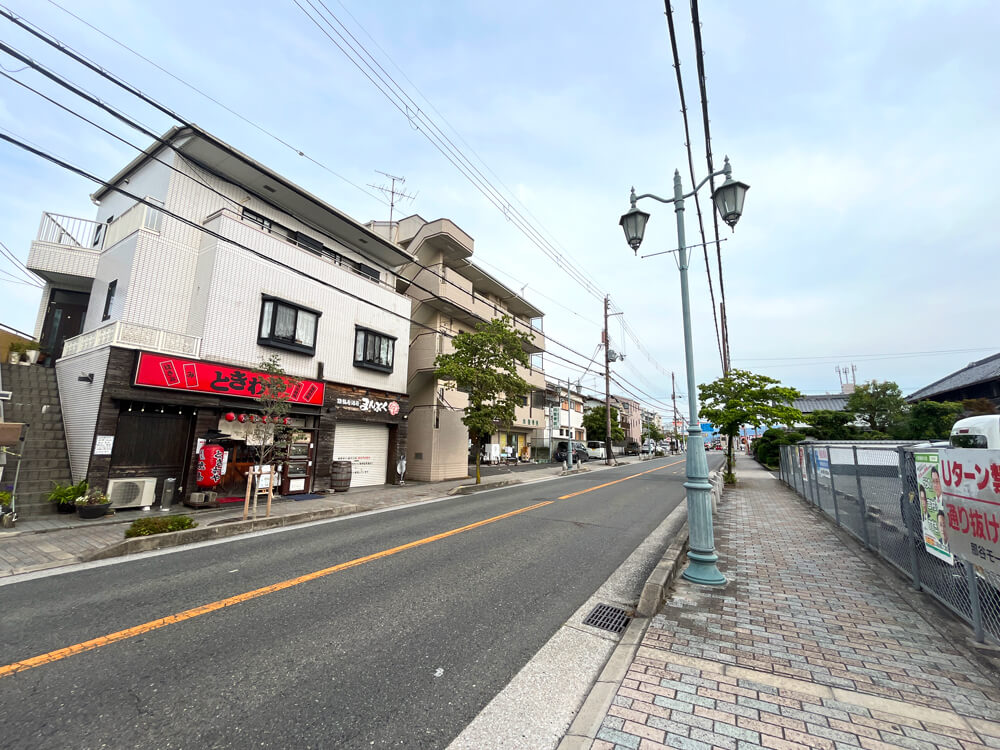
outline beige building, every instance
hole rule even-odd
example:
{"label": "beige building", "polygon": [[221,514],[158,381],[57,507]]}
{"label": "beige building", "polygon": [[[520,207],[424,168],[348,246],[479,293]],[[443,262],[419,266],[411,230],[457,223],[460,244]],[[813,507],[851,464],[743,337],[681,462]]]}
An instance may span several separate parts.
{"label": "beige building", "polygon": [[509,447],[520,458],[532,458],[534,448],[541,445],[545,427],[544,393],[546,385],[540,358],[546,344],[541,328],[542,311],[471,262],[475,241],[448,218],[429,222],[415,214],[396,223],[374,222],[369,225],[378,234],[389,237],[417,260],[399,269],[398,289],[413,300],[407,389],[410,396],[406,477],[417,480],[434,481],[468,476],[470,446],[468,432],[461,419],[468,402],[464,393],[447,387],[433,375],[436,356],[453,351],[451,342],[453,335],[474,329],[477,323],[505,315],[511,316],[517,329],[535,336],[528,349],[533,367],[518,370],[534,390],[517,409],[514,425],[493,435],[488,442],[499,445],[502,453]]}

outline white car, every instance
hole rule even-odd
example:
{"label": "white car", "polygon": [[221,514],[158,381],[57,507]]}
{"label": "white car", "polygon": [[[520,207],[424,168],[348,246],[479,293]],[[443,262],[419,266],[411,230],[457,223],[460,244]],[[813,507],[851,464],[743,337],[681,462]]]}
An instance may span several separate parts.
{"label": "white car", "polygon": [[593,440],[589,440],[586,445],[589,457],[593,459],[598,459],[602,460],[605,459],[606,448],[604,442]]}

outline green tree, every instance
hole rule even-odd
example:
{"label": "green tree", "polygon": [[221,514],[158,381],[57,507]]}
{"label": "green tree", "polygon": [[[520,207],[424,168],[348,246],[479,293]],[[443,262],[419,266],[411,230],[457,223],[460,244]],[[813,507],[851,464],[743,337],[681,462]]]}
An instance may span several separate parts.
{"label": "green tree", "polygon": [[734,446],[741,427],[748,426],[756,428],[776,424],[791,424],[802,419],[802,413],[789,404],[801,395],[796,389],[779,385],[780,381],[744,370],[733,369],[728,374],[708,384],[699,384],[700,416],[719,427],[721,433],[728,436],[727,469],[725,478],[726,482],[735,482],[734,463]]}
{"label": "green tree", "polygon": [[850,412],[827,410],[818,410],[804,416],[804,420],[811,426],[807,431],[814,437],[821,440],[843,440],[850,439],[856,434],[857,430],[851,423],[855,420],[855,415]]}
{"label": "green tree", "polygon": [[[593,408],[584,414],[583,425],[589,440],[597,440],[607,443],[606,407],[602,405]],[[612,441],[622,441],[626,438],[620,425],[618,411],[615,407],[611,407]]]}
{"label": "green tree", "polygon": [[665,434],[652,423],[648,423],[643,426],[643,440],[652,440],[658,443],[665,438]]}
{"label": "green tree", "polygon": [[[246,427],[246,442],[256,456],[258,465],[271,467],[270,481],[274,482],[277,476],[273,465],[285,458],[295,430],[285,425],[285,420],[291,408],[290,393],[299,380],[286,374],[281,364],[279,355],[271,354],[269,358],[260,363],[257,379],[261,389],[255,400],[259,414]],[[256,492],[253,497],[256,515]],[[252,481],[252,477],[248,477],[248,481]]]}
{"label": "green tree", "polygon": [[867,423],[873,432],[888,433],[892,424],[900,419],[904,412],[906,404],[898,385],[891,381],[878,382],[873,381],[856,388],[849,398],[846,407],[847,411],[854,412]]}
{"label": "green tree", "polygon": [[962,414],[964,404],[957,402],[940,402],[924,400],[910,406],[907,416],[907,437],[911,439],[924,440],[945,439],[949,437],[952,426]]}
{"label": "green tree", "polygon": [[518,365],[527,368],[531,364],[525,347],[533,339],[532,335],[514,330],[508,315],[477,324],[475,331],[459,333],[452,341],[454,349],[452,353],[437,355],[435,377],[453,384],[468,395],[469,402],[462,420],[476,445],[476,484],[481,482],[480,468],[483,437],[491,435],[496,429],[509,428],[515,419],[515,408],[523,397],[529,393],[531,387],[517,372]]}
{"label": "green tree", "polygon": [[962,400],[961,404],[963,408],[962,417],[966,417],[982,415],[990,415],[998,413],[996,406],[989,398],[979,397],[981,398],[966,399]]}

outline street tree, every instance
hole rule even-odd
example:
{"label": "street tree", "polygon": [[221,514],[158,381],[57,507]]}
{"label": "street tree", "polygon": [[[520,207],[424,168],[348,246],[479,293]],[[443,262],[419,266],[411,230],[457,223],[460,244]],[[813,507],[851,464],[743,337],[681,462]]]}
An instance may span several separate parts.
{"label": "street tree", "polygon": [[529,356],[525,348],[534,336],[514,329],[510,317],[504,316],[477,324],[475,331],[461,333],[452,338],[454,352],[438,355],[435,361],[435,377],[449,383],[467,394],[469,402],[462,420],[476,446],[476,484],[482,483],[480,469],[483,438],[492,434],[495,430],[509,428],[515,419],[515,409],[521,399],[529,393],[531,387],[517,372],[518,365],[526,368],[530,366]]}
{"label": "street tree", "polygon": [[[285,458],[295,430],[286,424],[291,407],[291,394],[300,380],[285,374],[278,354],[271,354],[268,359],[261,362],[258,368],[261,374],[256,376],[257,384],[255,401],[258,414],[250,415],[250,421],[246,426],[246,443],[253,451],[258,463],[269,476],[272,487],[277,477],[274,464]],[[256,508],[256,493],[253,501]],[[247,481],[254,481],[251,475]]]}
{"label": "street tree", "polygon": [[719,427],[721,433],[728,436],[727,467],[725,478],[726,483],[735,482],[734,461],[734,446],[741,427],[746,426],[756,428],[778,424],[790,425],[802,419],[802,413],[790,404],[801,395],[796,389],[782,386],[778,380],[744,370],[732,369],[729,373],[710,383],[699,385],[700,416]]}
{"label": "street tree", "polygon": [[846,410],[855,413],[868,424],[871,430],[882,433],[888,433],[890,428],[904,413],[906,402],[898,385],[893,381],[873,382],[857,386],[847,401]]}
{"label": "street tree", "polygon": [[665,437],[664,433],[652,423],[647,423],[643,428],[643,440],[651,440],[658,443],[664,439]]}
{"label": "street tree", "polygon": [[[606,412],[606,406],[602,405],[593,408],[584,414],[583,425],[589,440],[597,440],[603,443],[607,443]],[[625,439],[625,434],[620,425],[618,411],[615,407],[611,407],[612,440],[621,442]]]}

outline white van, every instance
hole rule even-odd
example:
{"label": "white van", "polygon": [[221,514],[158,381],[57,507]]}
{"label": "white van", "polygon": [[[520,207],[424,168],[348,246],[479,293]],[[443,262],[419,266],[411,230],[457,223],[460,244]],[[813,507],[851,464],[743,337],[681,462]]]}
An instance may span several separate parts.
{"label": "white van", "polygon": [[603,442],[595,440],[589,440],[586,445],[589,457],[593,459],[599,459],[603,460],[606,456],[606,447]]}
{"label": "white van", "polygon": [[959,420],[953,425],[949,440],[950,447],[961,448],[1000,449],[1000,415],[980,415]]}

